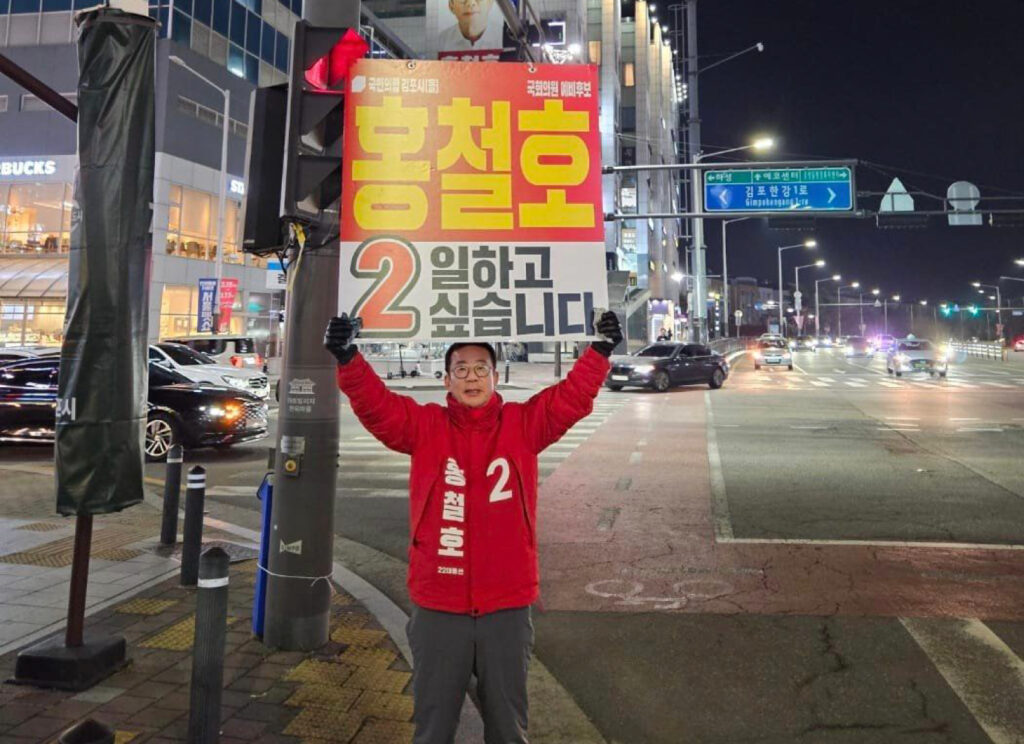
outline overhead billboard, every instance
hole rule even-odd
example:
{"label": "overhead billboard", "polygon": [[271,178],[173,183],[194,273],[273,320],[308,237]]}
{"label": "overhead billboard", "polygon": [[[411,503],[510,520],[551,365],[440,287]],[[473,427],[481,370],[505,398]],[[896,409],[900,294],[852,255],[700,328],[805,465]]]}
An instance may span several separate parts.
{"label": "overhead billboard", "polygon": [[607,307],[596,67],[585,66],[383,60],[360,60],[352,70],[346,104],[341,225],[340,309],[363,318],[362,338],[381,340],[584,340],[592,334],[590,318],[594,307]]}
{"label": "overhead billboard", "polygon": [[426,0],[426,19],[428,52],[436,52],[438,59],[469,61],[497,61],[502,55],[505,24],[504,18],[495,0]]}

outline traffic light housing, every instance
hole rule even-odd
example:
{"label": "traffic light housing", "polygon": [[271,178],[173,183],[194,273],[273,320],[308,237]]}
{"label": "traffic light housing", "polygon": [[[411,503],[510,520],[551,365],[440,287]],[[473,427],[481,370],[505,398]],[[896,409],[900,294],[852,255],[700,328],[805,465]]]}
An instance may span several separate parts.
{"label": "traffic light housing", "polygon": [[281,217],[309,224],[320,224],[323,220],[323,214],[339,200],[342,180],[342,137],[344,86],[351,63],[365,55],[370,46],[353,29],[313,26],[307,20],[296,23],[293,44],[285,136],[284,176],[280,207]]}
{"label": "traffic light housing", "polygon": [[247,139],[245,182],[247,186],[243,214],[243,251],[262,255],[279,249],[285,243],[280,217],[281,186],[288,97],[288,84],[257,88],[251,95],[249,120],[251,124]]}

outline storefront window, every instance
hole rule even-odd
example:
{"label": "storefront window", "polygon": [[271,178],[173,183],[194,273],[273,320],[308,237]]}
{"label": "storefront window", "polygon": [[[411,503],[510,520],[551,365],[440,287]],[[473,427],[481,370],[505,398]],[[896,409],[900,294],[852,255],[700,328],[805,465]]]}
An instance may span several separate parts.
{"label": "storefront window", "polygon": [[63,341],[64,302],[16,300],[18,301],[1,300],[0,305],[0,345],[13,346],[32,345],[57,346]]}
{"label": "storefront window", "polygon": [[70,249],[70,223],[72,192],[70,183],[15,183],[0,185],[0,253],[15,254],[67,254]]}
{"label": "storefront window", "polygon": [[[216,261],[219,199],[218,195],[172,184],[169,194],[169,212],[167,242],[167,253],[188,258],[212,261]],[[240,203],[229,198],[226,203],[224,234],[224,263],[242,264],[243,260],[238,241],[238,224],[240,213]]]}
{"label": "storefront window", "polygon": [[197,307],[197,288],[181,285],[164,285],[161,297],[159,329],[159,337],[164,338],[188,335],[194,332]]}

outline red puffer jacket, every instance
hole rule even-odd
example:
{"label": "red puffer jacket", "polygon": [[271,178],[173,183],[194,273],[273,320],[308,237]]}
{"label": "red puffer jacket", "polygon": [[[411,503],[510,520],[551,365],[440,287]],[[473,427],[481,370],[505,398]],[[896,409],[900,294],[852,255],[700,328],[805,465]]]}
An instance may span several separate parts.
{"label": "red puffer jacket", "polygon": [[505,403],[497,393],[483,408],[469,408],[448,397],[447,406],[435,404],[420,405],[411,398],[390,392],[361,355],[338,367],[337,380],[364,427],[387,447],[412,456],[410,479],[410,536],[408,585],[412,601],[424,608],[474,616],[532,604],[539,594],[536,534],[536,508],[538,485],[537,455],[589,413],[609,368],[608,359],[588,348],[563,381],[536,394],[525,403]]}

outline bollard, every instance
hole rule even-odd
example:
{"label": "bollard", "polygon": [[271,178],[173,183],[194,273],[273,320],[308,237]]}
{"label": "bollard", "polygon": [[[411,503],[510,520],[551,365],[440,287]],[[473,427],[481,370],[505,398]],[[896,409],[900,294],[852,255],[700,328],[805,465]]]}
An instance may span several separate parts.
{"label": "bollard", "polygon": [[228,597],[229,556],[222,548],[214,547],[203,553],[199,565],[189,713],[187,741],[193,744],[215,744],[219,737]]}
{"label": "bollard", "polygon": [[115,732],[109,727],[90,718],[87,718],[66,731],[58,737],[57,744],[115,744]]}
{"label": "bollard", "polygon": [[160,544],[171,546],[176,543],[177,535],[177,526],[180,492],[181,473],[183,458],[183,447],[179,444],[175,444],[170,449],[166,461],[161,532]]}
{"label": "bollard", "polygon": [[195,586],[197,581],[202,538],[206,477],[206,470],[201,466],[195,466],[189,470],[186,494],[180,583],[184,586]]}

